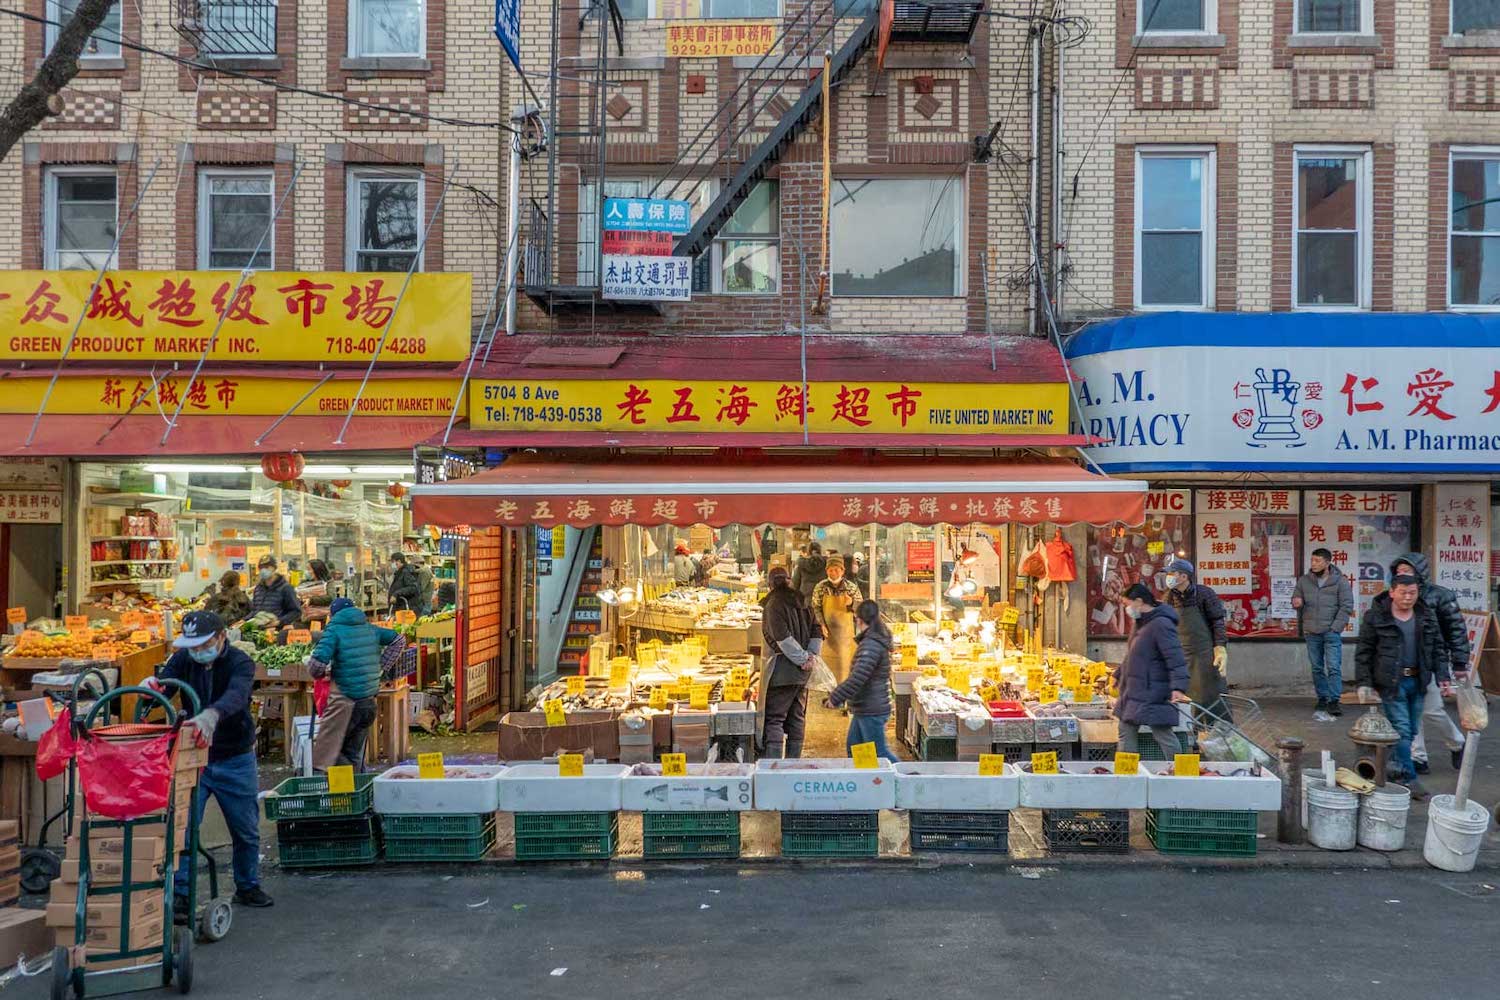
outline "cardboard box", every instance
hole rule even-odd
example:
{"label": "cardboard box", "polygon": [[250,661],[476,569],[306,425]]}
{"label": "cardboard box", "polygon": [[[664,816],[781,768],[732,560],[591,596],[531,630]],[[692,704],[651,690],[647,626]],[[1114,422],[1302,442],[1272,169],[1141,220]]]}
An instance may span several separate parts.
{"label": "cardboard box", "polygon": [[544,712],[514,712],[506,714],[499,722],[498,750],[499,760],[506,761],[541,760],[561,752],[577,752],[590,748],[598,760],[616,760],[619,755],[618,725],[614,713],[606,711],[582,711],[568,713],[566,725],[547,727]]}
{"label": "cardboard box", "polygon": [[[90,868],[92,881],[98,885],[120,885],[125,872],[126,864],[122,859],[91,859]],[[144,883],[161,880],[160,862],[149,860],[135,860],[128,865],[131,883]],[[77,883],[79,879],[79,859],[75,856],[63,860],[61,879],[64,883]]]}
{"label": "cardboard box", "polygon": [[[123,831],[90,833],[89,848],[91,862],[103,860],[118,860],[125,856],[126,841]],[[157,836],[142,836],[138,833],[133,833],[130,845],[130,857],[136,860],[161,861],[165,854],[164,826],[158,824],[151,827],[157,832]],[[80,856],[79,844],[76,838],[69,838],[66,849],[67,856],[76,857]]]}
{"label": "cardboard box", "polygon": [[[87,922],[84,930],[85,938],[84,945],[91,953],[108,953],[122,950],[122,926],[117,923],[112,926]],[[130,928],[130,951],[161,945],[164,926],[164,916],[159,914],[140,922],[132,921]],[[75,929],[70,920],[66,925],[54,926],[53,937],[56,943],[65,947],[73,947],[76,942]]]}
{"label": "cardboard box", "polygon": [[191,741],[184,739],[179,744],[176,750],[175,765],[176,771],[180,774],[187,771],[199,771],[207,765],[209,748],[196,745],[196,741]]}
{"label": "cardboard box", "polygon": [[48,931],[42,910],[12,908],[0,912],[0,955],[7,956],[4,960],[8,963],[20,954],[30,959],[43,954],[52,948],[52,936]]}
{"label": "cardboard box", "polygon": [[0,881],[18,872],[20,863],[20,854],[19,845],[9,847],[0,847]]}
{"label": "cardboard box", "polygon": [[640,763],[651,763],[655,758],[655,748],[649,744],[644,745],[621,745],[619,763],[627,765],[632,765]]}

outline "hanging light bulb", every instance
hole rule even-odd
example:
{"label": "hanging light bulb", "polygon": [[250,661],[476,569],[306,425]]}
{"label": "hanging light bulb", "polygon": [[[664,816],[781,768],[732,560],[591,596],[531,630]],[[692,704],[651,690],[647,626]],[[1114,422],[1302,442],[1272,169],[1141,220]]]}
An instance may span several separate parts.
{"label": "hanging light bulb", "polygon": [[627,586],[621,588],[618,592],[617,599],[619,604],[628,604],[636,602],[637,594],[635,588]]}
{"label": "hanging light bulb", "polygon": [[968,578],[963,581],[961,589],[964,595],[971,595],[977,593],[979,588],[977,583],[973,578]]}
{"label": "hanging light bulb", "polygon": [[963,585],[959,582],[955,581],[946,592],[947,596],[956,600],[962,598],[964,595]]}
{"label": "hanging light bulb", "polygon": [[605,604],[613,606],[617,604],[619,599],[616,591],[612,588],[607,588],[597,592],[598,599]]}

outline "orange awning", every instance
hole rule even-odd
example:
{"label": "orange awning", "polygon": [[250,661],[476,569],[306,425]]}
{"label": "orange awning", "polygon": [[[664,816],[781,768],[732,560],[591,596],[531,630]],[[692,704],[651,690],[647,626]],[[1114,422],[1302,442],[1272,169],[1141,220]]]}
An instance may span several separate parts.
{"label": "orange awning", "polygon": [[413,522],[440,526],[607,525],[777,524],[1110,523],[1140,524],[1144,519],[1145,483],[1097,476],[1071,463],[1054,459],[1005,461],[990,459],[860,457],[753,458],[625,457],[574,462],[518,456],[503,465],[468,479],[413,488]]}

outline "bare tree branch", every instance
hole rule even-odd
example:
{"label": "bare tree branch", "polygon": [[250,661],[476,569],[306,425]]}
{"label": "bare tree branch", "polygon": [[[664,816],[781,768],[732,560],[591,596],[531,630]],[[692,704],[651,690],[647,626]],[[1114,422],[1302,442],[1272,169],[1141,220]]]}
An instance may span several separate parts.
{"label": "bare tree branch", "polygon": [[100,27],[116,0],[80,0],[72,16],[60,29],[55,43],[34,76],[0,114],[0,161],[4,158],[23,136],[49,116],[61,113],[63,106],[60,92],[79,72],[79,58],[94,31]]}

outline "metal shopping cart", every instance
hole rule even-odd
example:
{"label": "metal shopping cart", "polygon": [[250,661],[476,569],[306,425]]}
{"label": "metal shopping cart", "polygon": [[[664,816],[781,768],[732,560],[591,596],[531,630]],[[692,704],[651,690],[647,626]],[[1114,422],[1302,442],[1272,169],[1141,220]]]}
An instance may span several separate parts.
{"label": "metal shopping cart", "polygon": [[1192,713],[1200,753],[1205,760],[1235,760],[1259,764],[1281,777],[1277,749],[1278,737],[1256,701],[1245,697],[1226,694],[1220,697],[1225,710],[1217,711],[1192,703],[1187,706]]}

